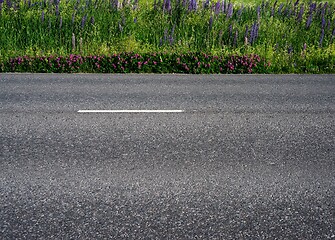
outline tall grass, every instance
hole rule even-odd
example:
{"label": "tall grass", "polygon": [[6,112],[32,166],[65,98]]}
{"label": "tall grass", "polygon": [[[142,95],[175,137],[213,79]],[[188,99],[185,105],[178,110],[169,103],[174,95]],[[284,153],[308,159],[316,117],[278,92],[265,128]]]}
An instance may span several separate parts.
{"label": "tall grass", "polygon": [[0,61],[10,57],[27,55],[32,56],[59,55],[80,54],[85,56],[133,51],[139,53],[166,52],[182,53],[187,52],[205,52],[218,55],[237,54],[258,54],[272,62],[272,72],[321,71],[335,71],[335,3],[305,0],[283,1],[246,1],[208,0],[157,0],[138,3],[137,0],[36,0],[15,1],[11,0],[0,0]]}

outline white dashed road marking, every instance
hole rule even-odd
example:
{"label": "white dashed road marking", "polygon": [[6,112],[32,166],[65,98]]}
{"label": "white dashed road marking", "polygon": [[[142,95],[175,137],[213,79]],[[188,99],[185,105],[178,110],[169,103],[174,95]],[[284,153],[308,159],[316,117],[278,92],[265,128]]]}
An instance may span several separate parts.
{"label": "white dashed road marking", "polygon": [[181,113],[185,112],[185,110],[79,110],[78,113]]}

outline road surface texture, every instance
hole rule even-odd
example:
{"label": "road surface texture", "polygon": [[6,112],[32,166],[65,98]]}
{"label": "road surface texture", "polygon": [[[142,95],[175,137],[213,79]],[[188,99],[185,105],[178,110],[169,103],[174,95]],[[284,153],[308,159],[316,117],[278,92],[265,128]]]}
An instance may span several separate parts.
{"label": "road surface texture", "polygon": [[[335,239],[335,75],[104,75],[76,74],[70,75],[48,74],[0,74],[0,239],[314,239]],[[184,110],[184,112],[164,113],[83,113],[78,110],[128,110]]]}

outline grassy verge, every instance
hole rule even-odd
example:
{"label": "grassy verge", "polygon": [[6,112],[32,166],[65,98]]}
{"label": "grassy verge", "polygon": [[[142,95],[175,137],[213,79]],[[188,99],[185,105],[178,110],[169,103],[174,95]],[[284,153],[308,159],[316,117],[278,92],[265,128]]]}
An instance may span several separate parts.
{"label": "grassy verge", "polygon": [[[75,1],[63,0],[33,0],[17,1],[9,0],[0,2],[0,71],[73,72],[77,71],[90,72],[114,72],[113,67],[106,66],[104,71],[95,68],[95,62],[90,60],[90,56],[107,59],[119,54],[123,56],[137,54],[145,57],[157,55],[165,59],[176,59],[186,56],[199,59],[206,55],[221,59],[221,68],[225,70],[231,56],[242,58],[256,55],[271,65],[264,68],[253,68],[251,72],[284,73],[335,73],[335,3],[305,0],[283,1],[261,1],[257,0],[241,1],[206,0],[202,1],[192,0],[160,0],[141,2],[134,0],[79,0]],[[57,68],[45,59],[68,59],[78,55],[83,61],[82,66],[75,70],[69,67]],[[174,63],[169,66],[165,63],[159,67],[166,70],[157,70],[156,65],[139,69],[127,65],[123,72],[181,72]],[[188,71],[193,73],[224,72],[217,69],[209,70],[200,66],[199,70]]]}

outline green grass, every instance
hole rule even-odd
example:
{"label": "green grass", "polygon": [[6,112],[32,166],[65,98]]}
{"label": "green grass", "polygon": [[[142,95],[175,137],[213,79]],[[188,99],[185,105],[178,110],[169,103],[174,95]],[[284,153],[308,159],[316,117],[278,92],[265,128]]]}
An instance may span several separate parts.
{"label": "green grass", "polygon": [[[233,14],[229,17],[227,0],[225,12],[214,13],[216,1],[211,1],[208,8],[203,6],[204,1],[198,4],[196,10],[189,10],[188,4],[190,0],[183,7],[183,0],[171,0],[171,9],[162,9],[163,1],[142,1],[138,4],[132,0],[116,8],[116,0],[80,0],[76,1],[62,0],[58,5],[53,1],[33,1],[29,7],[27,1],[19,1],[15,8],[15,2],[10,9],[5,1],[2,5],[0,20],[0,61],[7,61],[10,57],[25,56],[47,56],[51,55],[66,56],[73,54],[79,54],[84,56],[95,55],[105,55],[130,51],[142,54],[161,52],[182,53],[189,52],[204,52],[221,56],[236,54],[242,55],[249,54],[258,54],[271,62],[270,72],[335,72],[335,13],[335,4],[315,1],[316,7],[312,14],[312,22],[310,26],[306,27],[309,15],[311,0],[289,1],[266,1],[252,0],[244,1],[240,0],[232,1]],[[251,27],[258,28],[257,37],[252,41]],[[303,14],[299,16],[300,9],[304,9]],[[247,27],[249,32],[245,34]]]}

